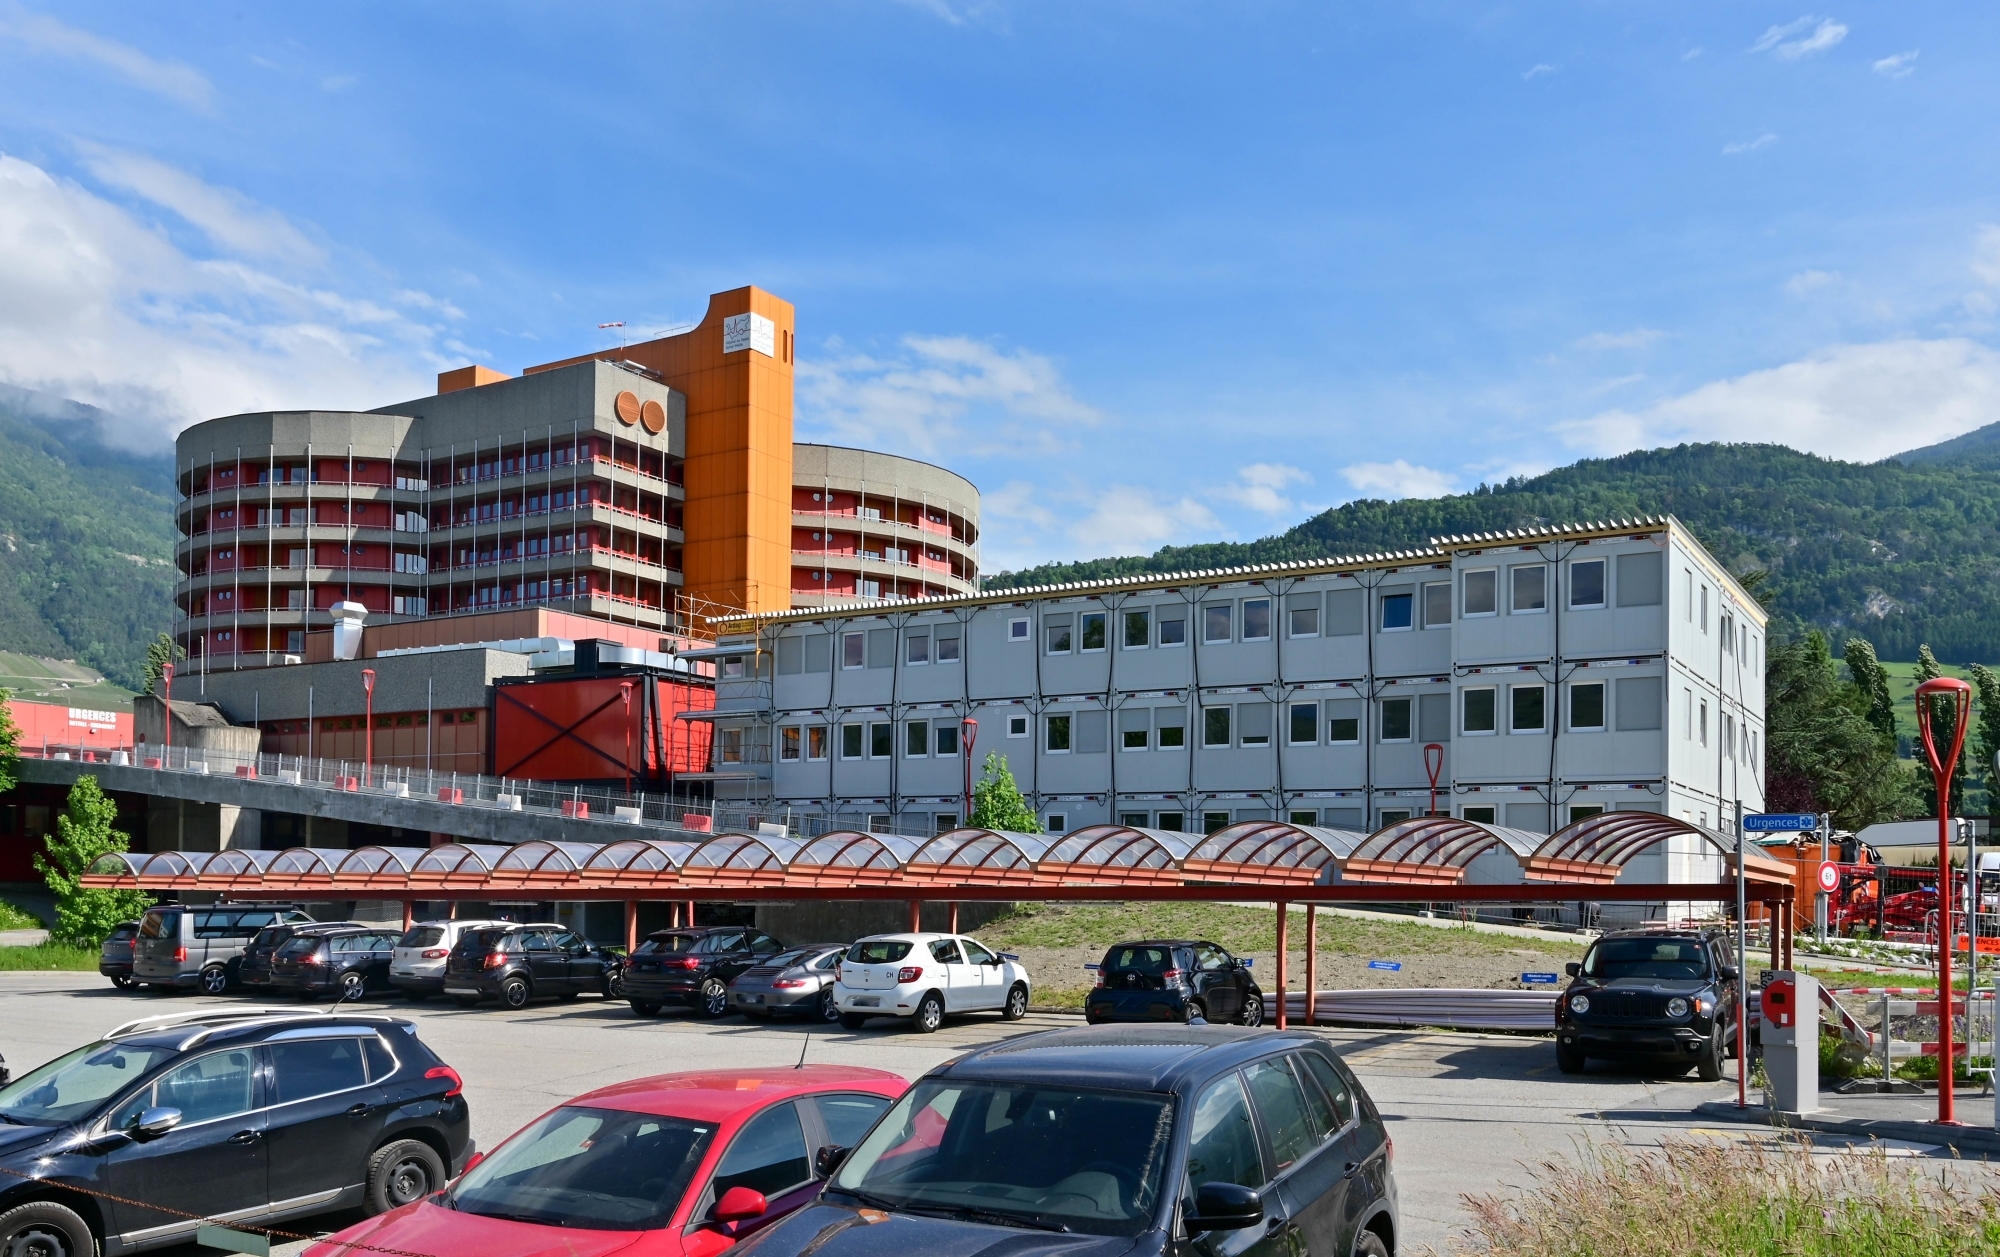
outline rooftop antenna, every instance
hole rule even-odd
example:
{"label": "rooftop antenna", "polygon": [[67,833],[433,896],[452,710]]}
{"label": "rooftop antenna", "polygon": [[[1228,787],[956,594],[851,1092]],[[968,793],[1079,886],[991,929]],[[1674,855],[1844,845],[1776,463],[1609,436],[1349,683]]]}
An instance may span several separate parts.
{"label": "rooftop antenna", "polygon": [[802,1069],[805,1062],[806,1053],[809,1046],[812,1029],[811,1023],[807,1021],[805,1038],[802,1044],[799,1060],[794,1066],[795,1070]]}
{"label": "rooftop antenna", "polygon": [[597,325],[599,330],[614,329],[621,329],[619,349],[622,351],[625,346],[625,337],[622,329],[626,326],[625,321],[620,321],[601,323]]}

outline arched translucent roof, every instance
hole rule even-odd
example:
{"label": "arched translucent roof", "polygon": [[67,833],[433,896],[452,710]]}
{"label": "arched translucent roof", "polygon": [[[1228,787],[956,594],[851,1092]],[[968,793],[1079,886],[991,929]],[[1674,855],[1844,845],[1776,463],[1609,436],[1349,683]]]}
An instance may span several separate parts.
{"label": "arched translucent roof", "polygon": [[534,883],[539,885],[570,881],[599,849],[600,844],[565,841],[531,840],[505,849],[493,869],[491,881],[504,884]]}
{"label": "arched translucent roof", "polygon": [[1274,821],[1244,821],[1229,825],[1197,841],[1183,865],[1189,878],[1222,881],[1254,881],[1309,885],[1337,876],[1342,863],[1368,836],[1359,832]]}
{"label": "arched translucent roof", "polygon": [[673,884],[679,880],[680,872],[698,845],[693,842],[663,839],[626,839],[599,847],[581,867],[581,877],[586,882],[646,880],[656,884]]}
{"label": "arched translucent roof", "polygon": [[730,832],[718,835],[698,845],[691,854],[683,870],[684,879],[757,886],[783,884],[787,862],[800,846],[796,839],[769,835]]}
{"label": "arched translucent roof", "polygon": [[1140,883],[1181,882],[1181,863],[1193,845],[1189,834],[1108,824],[1077,828],[1051,843],[1035,867],[1044,879],[1085,881],[1106,880]]}
{"label": "arched translucent roof", "polygon": [[910,875],[1007,884],[1027,884],[1036,880],[1035,866],[1050,847],[1052,841],[1044,835],[979,828],[957,828],[923,841],[909,860]]}
{"label": "arched translucent roof", "polygon": [[151,854],[126,851],[107,853],[94,860],[88,871],[90,876],[126,878],[143,874],[144,869],[157,857]]}
{"label": "arched translucent roof", "polygon": [[1629,861],[1655,844],[1680,835],[1693,835],[1719,847],[1714,837],[1698,827],[1674,817],[1648,812],[1606,812],[1576,820],[1556,831],[1540,844],[1528,863],[1526,878],[1538,881],[1614,881]]}
{"label": "arched translucent roof", "polygon": [[349,853],[347,849],[329,849],[294,847],[280,851],[267,870],[267,875],[290,882],[330,880],[336,867]]}
{"label": "arched translucent roof", "polygon": [[787,882],[810,885],[889,884],[902,881],[909,862],[919,845],[917,840],[894,835],[864,833],[853,830],[836,830],[822,834],[804,843],[788,863]]}
{"label": "arched translucent roof", "polygon": [[1467,865],[1484,852],[1499,846],[1514,856],[1525,868],[1543,837],[1528,831],[1449,817],[1419,817],[1385,826],[1364,840],[1342,864],[1345,880],[1371,882],[1461,882]]}
{"label": "arched translucent roof", "polygon": [[496,844],[468,844],[448,843],[429,849],[418,861],[412,873],[412,881],[421,884],[435,884],[449,882],[482,883],[510,848]]}
{"label": "arched translucent roof", "polygon": [[256,849],[232,848],[215,853],[202,863],[201,874],[204,878],[230,877],[238,881],[255,881],[261,878],[275,862],[281,852]]}
{"label": "arched translucent roof", "polygon": [[400,881],[406,878],[426,852],[424,848],[394,848],[375,846],[366,846],[347,853],[334,869],[335,881],[365,880],[378,879]]}

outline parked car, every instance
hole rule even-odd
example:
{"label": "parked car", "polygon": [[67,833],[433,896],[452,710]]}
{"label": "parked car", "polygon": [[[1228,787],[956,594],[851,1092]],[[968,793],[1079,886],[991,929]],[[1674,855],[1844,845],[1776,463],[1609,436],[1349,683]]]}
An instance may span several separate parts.
{"label": "parked car", "polygon": [[1606,933],[1593,942],[1582,962],[1570,962],[1565,970],[1573,980],[1556,1004],[1556,1062],[1562,1073],[1581,1073],[1590,1058],[1649,1058],[1675,1064],[1682,1073],[1692,1065],[1704,1081],[1719,1080],[1734,1046],[1737,988],[1740,978],[1725,931],[1718,929],[1667,929],[1658,927]]}
{"label": "parked car", "polygon": [[1252,1027],[1262,1024],[1265,1000],[1246,962],[1233,957],[1221,946],[1201,940],[1158,940],[1120,943],[1108,949],[1097,968],[1096,984],[1085,1000],[1085,1019],[1092,1024],[1113,1021],[1186,1021],[1199,1018],[1216,1023],[1233,1022]]}
{"label": "parked car", "polygon": [[587,991],[609,995],[616,956],[565,927],[551,923],[496,925],[465,931],[446,958],[443,991],[468,1007],[491,995],[508,1008],[521,1008],[538,995],[573,999]]}
{"label": "parked car", "polygon": [[736,1010],[752,1017],[795,1016],[835,1023],[840,1015],[834,996],[836,972],[848,945],[821,944],[777,953],[747,968],[729,984],[730,1001]]}
{"label": "parked car", "polygon": [[389,989],[390,954],[402,932],[378,927],[350,927],[331,930],[315,930],[294,937],[281,947],[272,961],[271,986],[276,991],[309,997],[337,992],[343,999],[358,1000],[369,992]]}
{"label": "parked car", "polygon": [[346,1229],[305,1250],[306,1257],[351,1257],[350,1244],[443,1257],[546,1253],[596,1257],[635,1245],[650,1257],[711,1257],[810,1201],[820,1188],[813,1150],[859,1139],[908,1085],[896,1075],[872,1069],[811,1065],[799,1068],[670,1074],[620,1083],[573,1099],[533,1121],[476,1164],[446,1193]]}
{"label": "parked car", "polygon": [[1024,1017],[1031,996],[1028,975],[1016,956],[992,951],[969,937],[930,933],[907,933],[867,937],[852,944],[839,966],[834,998],[844,1027],[859,1030],[871,1016],[907,1017],[915,1030],[925,1034],[938,1030],[947,1014],[997,1009],[1007,1021]]}
{"label": "parked car", "polygon": [[729,983],[752,966],[786,949],[784,944],[754,927],[731,926],[657,931],[642,940],[626,962],[624,974],[625,996],[637,1016],[656,1016],[666,1004],[690,1005],[698,1016],[714,1018],[730,1012]]}
{"label": "parked car", "polygon": [[[753,1246],[754,1257],[876,1257],[887,1248],[900,1253],[1032,1252],[1151,1257],[1316,1255],[1385,1257],[1396,1250],[1400,1224],[1390,1136],[1371,1099],[1324,1040],[1309,1033],[1220,1026],[1077,1027],[1015,1039],[956,1057],[916,1081],[857,1146],[819,1153],[831,1176],[819,1200],[768,1229]],[[855,1226],[857,1208],[889,1215],[877,1226]]]}
{"label": "parked car", "polygon": [[450,952],[468,930],[501,927],[507,923],[498,921],[445,919],[414,923],[398,940],[391,954],[389,978],[391,985],[413,1000],[421,1001],[443,992],[446,962]]}
{"label": "parked car", "polygon": [[463,1169],[474,1148],[459,1076],[422,1042],[411,1022],[380,1015],[210,1007],[188,1014],[139,1020],[26,1073],[0,1092],[0,1253],[57,1257],[106,1257],[193,1240],[198,1216],[260,1224],[357,1205],[375,1214],[425,1198]]}
{"label": "parked car", "polygon": [[242,985],[253,990],[268,990],[271,986],[272,961],[278,950],[299,934],[360,927],[360,922],[345,921],[341,922],[290,922],[268,925],[257,931],[245,949],[238,963],[237,978]]}
{"label": "parked car", "polygon": [[101,945],[99,971],[121,989],[134,989],[137,984],[132,975],[134,944],[139,928],[139,922],[123,922],[114,926]]}
{"label": "parked car", "polygon": [[224,903],[210,906],[164,904],[148,909],[141,919],[133,955],[133,978],[141,984],[171,988],[200,988],[205,994],[220,995],[236,984],[242,953],[257,933],[267,925],[311,921],[309,914],[289,905],[252,905]]}

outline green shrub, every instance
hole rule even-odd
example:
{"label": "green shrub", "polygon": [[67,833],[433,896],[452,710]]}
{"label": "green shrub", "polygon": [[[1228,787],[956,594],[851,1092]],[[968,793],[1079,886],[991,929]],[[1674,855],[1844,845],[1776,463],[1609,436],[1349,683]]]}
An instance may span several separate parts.
{"label": "green shrub", "polygon": [[44,923],[34,916],[12,903],[0,899],[0,930],[21,930],[42,928]]}
{"label": "green shrub", "polygon": [[145,892],[84,888],[79,881],[99,858],[129,850],[129,838],[115,829],[117,806],[103,793],[94,775],[81,775],[69,794],[66,814],[56,819],[57,832],[45,837],[46,855],[35,855],[34,864],[56,897],[56,919],[51,938],[79,947],[98,948],[117,924],[140,916],[154,899]]}

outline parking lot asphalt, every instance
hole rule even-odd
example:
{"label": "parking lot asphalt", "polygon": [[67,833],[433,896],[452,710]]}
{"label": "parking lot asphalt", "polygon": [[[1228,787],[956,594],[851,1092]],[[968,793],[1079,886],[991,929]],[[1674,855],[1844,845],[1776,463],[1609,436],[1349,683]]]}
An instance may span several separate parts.
{"label": "parking lot asphalt", "polygon": [[[1322,1028],[1374,1097],[1392,1133],[1407,1249],[1447,1251],[1468,1218],[1461,1197],[1509,1191],[1530,1181],[1527,1167],[1548,1158],[1570,1159],[1587,1143],[1610,1142],[1645,1148],[1673,1136],[1751,1138],[1757,1133],[1695,1117],[1695,1104],[1735,1096],[1734,1081],[1709,1084],[1595,1066],[1582,1077],[1558,1074],[1550,1040],[1514,1036]],[[857,1032],[789,1023],[706,1022],[674,1010],[657,1019],[637,1019],[626,1005],[587,997],[573,1002],[541,1002],[511,1013],[489,1003],[469,1010],[441,1001],[370,1000],[361,1007],[411,1018],[428,1044],[462,1073],[478,1146],[489,1149],[545,1109],[598,1086],[650,1074],[686,1070],[791,1064],[798,1060],[885,1068],[911,1078],[969,1048],[1025,1033],[1081,1024],[1077,1016],[1035,1013],[1013,1024],[988,1015],[951,1019],[936,1035],[918,1035],[886,1019]],[[210,1004],[258,1002],[246,997],[171,996],[121,992],[93,973],[0,974],[0,1051],[17,1074],[128,1021]],[[306,1233],[344,1226],[355,1217],[333,1215],[286,1226]],[[205,1249],[163,1250],[165,1257],[198,1257]],[[290,1257],[302,1244],[274,1246],[275,1257]],[[1926,1156],[1935,1150],[1917,1144],[1905,1151]]]}

